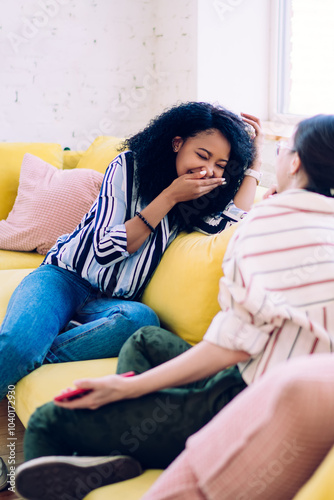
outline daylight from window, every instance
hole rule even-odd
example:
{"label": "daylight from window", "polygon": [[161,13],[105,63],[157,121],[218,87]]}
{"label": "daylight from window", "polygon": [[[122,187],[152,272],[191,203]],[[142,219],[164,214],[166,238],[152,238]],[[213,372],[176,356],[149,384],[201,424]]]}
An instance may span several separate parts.
{"label": "daylight from window", "polygon": [[285,111],[291,114],[304,115],[311,115],[319,113],[334,113],[334,0],[291,0],[291,22],[290,59],[287,74],[290,69],[290,83],[288,95],[288,100],[285,104]]}

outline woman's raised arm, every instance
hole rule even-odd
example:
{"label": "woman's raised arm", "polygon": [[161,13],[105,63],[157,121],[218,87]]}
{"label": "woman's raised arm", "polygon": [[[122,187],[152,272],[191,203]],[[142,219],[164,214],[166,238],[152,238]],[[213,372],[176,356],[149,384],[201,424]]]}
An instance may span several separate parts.
{"label": "woman's raised arm", "polygon": [[[243,180],[240,187],[233,200],[235,205],[242,210],[249,211],[254,201],[257,184],[257,180],[253,176],[246,175]],[[243,120],[254,128],[255,132],[254,142],[256,149],[256,156],[250,168],[255,171],[260,172],[262,160],[262,151],[264,138],[259,118],[249,114],[241,113]]]}

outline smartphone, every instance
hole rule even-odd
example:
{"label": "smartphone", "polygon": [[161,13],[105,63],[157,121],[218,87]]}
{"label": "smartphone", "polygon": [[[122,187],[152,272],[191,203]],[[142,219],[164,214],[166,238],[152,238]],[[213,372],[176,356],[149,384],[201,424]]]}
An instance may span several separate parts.
{"label": "smartphone", "polygon": [[[55,401],[71,401],[75,399],[80,398],[90,393],[92,389],[79,388],[77,389],[70,389],[67,391],[55,397],[54,398]],[[120,376],[125,377],[130,377],[135,375],[135,372],[132,371],[121,374]]]}
{"label": "smartphone", "polygon": [[89,389],[80,388],[76,389],[71,389],[59,395],[54,398],[55,401],[70,401],[75,399],[80,398],[87,394],[91,392],[91,390]]}

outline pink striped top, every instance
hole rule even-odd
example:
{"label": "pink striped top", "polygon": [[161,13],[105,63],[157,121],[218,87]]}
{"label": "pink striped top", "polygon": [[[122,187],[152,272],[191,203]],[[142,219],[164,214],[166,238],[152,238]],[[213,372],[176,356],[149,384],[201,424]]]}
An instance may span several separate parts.
{"label": "pink striped top", "polygon": [[250,383],[274,366],[292,357],[316,353],[332,352],[334,340],[334,199],[303,190],[293,189],[274,196],[255,205],[240,225],[230,242],[223,263],[224,276],[220,281],[219,302],[222,309],[214,318],[203,339],[229,349],[244,350],[251,355],[250,361],[238,364],[246,384]]}

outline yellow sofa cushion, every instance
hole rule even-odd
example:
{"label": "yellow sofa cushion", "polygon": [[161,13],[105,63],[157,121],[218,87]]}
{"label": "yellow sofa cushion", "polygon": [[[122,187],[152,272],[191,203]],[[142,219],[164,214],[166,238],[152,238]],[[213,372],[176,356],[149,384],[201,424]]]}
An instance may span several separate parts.
{"label": "yellow sofa cushion", "polygon": [[[163,256],[161,261],[151,280],[145,290],[142,301],[156,312],[160,319],[162,326],[183,338],[188,342],[193,345],[200,341],[203,337],[214,316],[220,309],[218,302],[219,279],[223,276],[222,266],[223,258],[229,242],[238,225],[237,223],[217,235],[209,236],[196,232],[188,234],[184,233],[180,234],[169,247]],[[259,186],[256,191],[255,202],[260,201],[267,189]]]}
{"label": "yellow sofa cushion", "polygon": [[78,163],[83,156],[85,152],[86,151],[77,151],[65,150],[63,153],[63,169],[72,169],[77,167]]}
{"label": "yellow sofa cushion", "polygon": [[146,470],[142,475],[132,479],[112,485],[103,487],[95,490],[88,494],[83,500],[109,500],[113,499],[118,500],[140,500],[143,496],[157,479],[163,471],[157,469],[155,470]]}
{"label": "yellow sofa cushion", "polygon": [[77,165],[77,168],[84,168],[97,170],[99,172],[104,173],[109,164],[119,153],[118,148],[123,140],[120,138],[110,136],[100,136],[94,140],[94,141],[87,150],[82,156]]}
{"label": "yellow sofa cushion", "polygon": [[220,309],[218,302],[219,279],[223,275],[222,268],[223,257],[229,241],[237,226],[235,224],[217,235],[209,236],[196,232],[188,234],[182,232],[168,248],[144,293],[142,301],[156,312],[160,319],[162,326],[183,338],[193,345],[201,340],[214,316]]}
{"label": "yellow sofa cushion", "polygon": [[334,477],[333,473],[334,467],[334,447],[333,447],[323,461],[316,471],[296,495],[293,500],[334,500]]}
{"label": "yellow sofa cushion", "polygon": [[63,152],[60,144],[46,143],[0,143],[0,184],[1,188],[0,209],[0,219],[6,219],[14,204],[17,192],[19,181],[21,165],[25,153],[30,153],[37,156],[56,167],[61,169],[63,161]]}
{"label": "yellow sofa cushion", "polygon": [[7,250],[0,250],[0,270],[19,269],[30,268],[32,269],[38,267],[43,260],[45,256],[41,255],[36,252],[23,252]]}
{"label": "yellow sofa cushion", "polygon": [[0,290],[0,324],[1,324],[5,315],[7,307],[9,301],[11,296],[16,288],[25,276],[29,274],[32,270],[31,268],[29,269],[8,269],[0,271],[0,281],[1,285]]}

